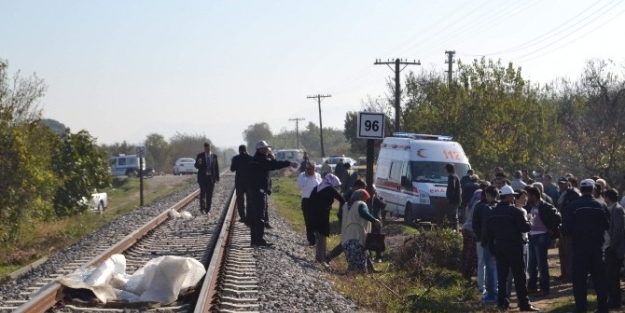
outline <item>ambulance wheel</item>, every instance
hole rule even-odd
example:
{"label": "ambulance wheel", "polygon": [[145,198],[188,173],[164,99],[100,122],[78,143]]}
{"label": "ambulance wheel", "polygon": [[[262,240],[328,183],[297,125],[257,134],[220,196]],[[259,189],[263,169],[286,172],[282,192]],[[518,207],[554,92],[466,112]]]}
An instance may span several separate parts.
{"label": "ambulance wheel", "polygon": [[407,203],[405,207],[404,217],[404,221],[406,225],[412,225],[412,223],[414,219],[412,207],[413,206],[409,203]]}

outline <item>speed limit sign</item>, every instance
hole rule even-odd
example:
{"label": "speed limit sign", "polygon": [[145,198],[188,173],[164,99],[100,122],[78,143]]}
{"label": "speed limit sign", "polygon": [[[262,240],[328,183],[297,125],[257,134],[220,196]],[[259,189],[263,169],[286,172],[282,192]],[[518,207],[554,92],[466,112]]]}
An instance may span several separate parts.
{"label": "speed limit sign", "polygon": [[385,113],[363,112],[359,112],[357,124],[358,124],[357,133],[357,138],[370,139],[384,139],[385,119]]}

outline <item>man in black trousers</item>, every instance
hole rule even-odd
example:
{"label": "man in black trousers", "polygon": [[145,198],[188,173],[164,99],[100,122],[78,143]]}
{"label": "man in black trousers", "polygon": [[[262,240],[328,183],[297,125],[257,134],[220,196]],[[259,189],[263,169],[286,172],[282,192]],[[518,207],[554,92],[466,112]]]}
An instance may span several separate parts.
{"label": "man in black trousers", "polygon": [[507,290],[507,276],[511,269],[514,280],[516,293],[520,311],[539,311],[529,301],[526,283],[525,265],[523,255],[523,249],[524,241],[523,234],[530,231],[530,222],[526,220],[525,213],[514,206],[514,195],[519,194],[512,190],[511,186],[506,185],[500,189],[499,193],[500,197],[500,201],[486,217],[485,239],[488,244],[489,249],[496,260],[497,275],[498,283],[498,308],[504,310],[508,309],[510,301]]}
{"label": "man in black trousers", "polygon": [[200,189],[200,206],[201,212],[208,214],[211,208],[212,202],[212,197],[215,183],[219,181],[219,169],[217,156],[211,152],[211,144],[207,142],[204,145],[204,152],[198,154],[194,165],[197,170],[198,168],[197,179]]}
{"label": "man in black trousers", "polygon": [[251,161],[248,165],[247,170],[249,176],[248,185],[248,193],[250,197],[250,208],[251,217],[250,221],[251,227],[251,242],[252,246],[271,246],[272,244],[265,241],[264,237],[265,223],[265,212],[267,209],[267,197],[269,193],[270,182],[269,171],[285,168],[290,166],[296,169],[299,163],[287,161],[278,161],[269,156],[270,147],[265,140],[261,140],[256,145],[256,152]]}
{"label": "man in black trousers", "polygon": [[[248,175],[246,170],[248,163],[250,163],[253,157],[248,154],[245,145],[239,145],[239,155],[234,156],[232,159],[230,170],[235,173],[235,188],[237,207],[240,219],[239,221],[249,225],[248,217],[249,213],[249,197],[247,194]],[[248,211],[245,210],[247,206]]]}
{"label": "man in black trousers", "polygon": [[603,313],[608,312],[608,298],[606,286],[606,277],[603,246],[605,233],[610,227],[610,214],[605,203],[597,201],[593,196],[593,191],[596,183],[591,179],[583,179],[580,184],[581,197],[567,205],[564,211],[562,225],[562,233],[571,237],[573,252],[572,259],[573,289],[575,301],[576,312],[587,312],[587,277],[590,273],[597,297],[597,313]]}

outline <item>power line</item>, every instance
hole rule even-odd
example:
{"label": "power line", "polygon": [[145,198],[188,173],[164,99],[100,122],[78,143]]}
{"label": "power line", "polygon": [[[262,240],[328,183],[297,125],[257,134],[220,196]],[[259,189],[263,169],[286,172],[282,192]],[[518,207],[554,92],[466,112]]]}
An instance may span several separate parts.
{"label": "power line", "polygon": [[307,96],[307,98],[312,99],[317,99],[318,107],[319,111],[320,133],[320,139],[321,151],[322,157],[325,157],[324,145],[323,138],[323,130],[322,121],[321,108],[320,103],[321,105],[322,98],[331,97],[331,95],[324,95],[318,94],[314,96]]}
{"label": "power line", "polygon": [[[517,59],[516,62],[526,62],[549,54],[553,52],[571,44],[584,37],[602,27],[606,24],[610,22],[624,13],[625,13],[625,9],[624,9],[603,23],[594,28],[580,36],[569,42],[548,51],[542,54],[529,58],[522,59]],[[527,55],[534,54],[532,53],[531,53]]]}
{"label": "power line", "polygon": [[519,1],[514,3],[510,6],[506,7],[499,11],[494,12],[490,18],[478,18],[475,23],[467,23],[471,26],[464,27],[459,31],[454,33],[449,36],[441,36],[439,41],[429,45],[433,48],[421,52],[426,57],[438,54],[440,50],[440,46],[448,45],[452,43],[457,46],[461,43],[466,41],[473,37],[466,34],[483,33],[494,28],[502,21],[508,21],[510,16],[514,15],[526,10],[536,3],[529,1]]}
{"label": "power line", "polygon": [[[615,5],[611,7],[605,12],[584,24],[574,29],[570,32],[564,36],[554,41],[531,52],[525,54],[519,57],[515,58],[517,60],[522,59],[526,57],[537,53],[542,51],[546,48],[551,46],[565,39],[599,18],[603,17],[607,12],[611,11],[616,7],[622,3],[617,1],[616,5]],[[573,42],[580,38],[582,37],[578,37],[578,38],[573,40]],[[613,17],[614,18],[621,14],[620,13]],[[597,11],[592,14],[594,15]],[[542,54],[540,55],[544,55],[546,54]],[[571,27],[567,28],[568,29]]]}
{"label": "power line", "polygon": [[[400,131],[400,121],[399,117],[400,109],[400,99],[401,95],[400,82],[400,73],[403,69],[409,65],[421,65],[420,61],[416,61],[410,62],[406,60],[400,60],[399,58],[394,61],[387,60],[389,61],[384,62],[376,58],[374,65],[387,65],[390,69],[394,71],[395,75],[395,131],[398,132]],[[390,65],[395,63],[395,69],[393,69]],[[400,65],[404,65],[404,67],[400,69]]]}

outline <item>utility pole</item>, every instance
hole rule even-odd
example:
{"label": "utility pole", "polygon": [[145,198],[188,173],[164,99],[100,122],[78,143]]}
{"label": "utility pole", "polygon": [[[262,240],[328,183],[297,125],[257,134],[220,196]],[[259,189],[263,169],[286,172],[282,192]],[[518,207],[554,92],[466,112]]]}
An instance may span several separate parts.
{"label": "utility pole", "polygon": [[453,73],[453,65],[454,61],[453,58],[456,52],[455,50],[451,51],[445,51],[445,54],[447,54],[448,59],[444,62],[448,64],[448,69],[446,72],[448,75],[448,86],[451,86],[452,77]]}
{"label": "utility pole", "polygon": [[289,119],[289,121],[295,121],[296,127],[296,131],[297,145],[297,149],[301,148],[300,147],[299,134],[299,129],[298,127],[299,121],[303,121],[306,119],[304,118],[291,118],[293,119]]}
{"label": "utility pole", "polygon": [[320,108],[321,100],[322,98],[331,97],[331,95],[321,95],[319,94],[315,96],[307,96],[307,98],[316,99],[317,99],[319,111],[320,129],[320,135],[321,153],[322,157],[325,157],[324,147],[323,136],[322,117],[321,112],[321,106]]}
{"label": "utility pole", "polygon": [[[282,149],[286,149],[287,147],[287,140],[290,139],[289,137],[285,136],[276,136],[278,137],[273,137],[280,140],[283,140],[283,145]],[[281,149],[276,149],[279,150]]]}
{"label": "utility pole", "polygon": [[[411,65],[421,65],[420,61],[415,61],[411,62],[397,58],[394,62],[389,60],[384,62],[376,58],[374,65],[386,65],[394,71],[395,75],[395,132],[400,132],[400,121],[399,117],[400,113],[400,98],[401,94],[400,83],[400,73],[406,66]],[[395,63],[395,69],[393,69],[390,65]],[[400,69],[400,65],[404,65],[404,67]]]}

